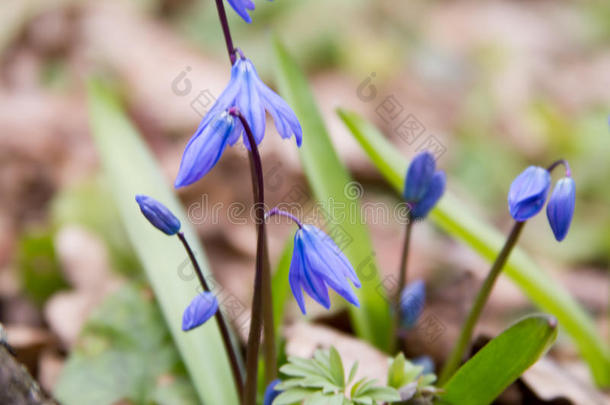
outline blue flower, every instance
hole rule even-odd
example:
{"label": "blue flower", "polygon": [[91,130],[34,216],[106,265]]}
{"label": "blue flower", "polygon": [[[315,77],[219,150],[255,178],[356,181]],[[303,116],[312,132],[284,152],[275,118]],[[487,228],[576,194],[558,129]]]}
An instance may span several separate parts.
{"label": "blue flower", "polygon": [[433,155],[428,152],[422,152],[415,157],[409,166],[406,177],[403,197],[410,206],[410,214],[412,219],[421,219],[426,217],[430,211],[436,204],[443,194],[445,189],[446,179],[444,172],[440,171],[436,171],[436,165]]}
{"label": "blue flower", "polygon": [[241,133],[242,127],[238,119],[229,114],[224,110],[218,115],[210,118],[208,125],[199,128],[195,134],[189,141],[184,151],[179,170],[175,183],[176,188],[186,186],[195,182],[201,178],[213,168],[220,158],[224,150],[228,144],[234,144]]}
{"label": "blue flower", "polygon": [[306,311],[302,289],[326,309],[330,309],[330,300],[327,287],[331,288],[353,305],[359,306],[358,300],[348,280],[351,280],[355,287],[360,288],[361,284],[351,264],[329,236],[319,229],[310,225],[304,225],[295,233],[293,254],[289,272],[289,282],[294,296],[301,310],[305,315]]}
{"label": "blue flower", "polygon": [[575,203],[575,181],[570,177],[564,177],[557,182],[552,193],[546,210],[549,223],[557,241],[562,241],[565,237],[570,226],[573,215]]}
{"label": "blue flower", "polygon": [[425,283],[421,280],[417,280],[408,284],[402,291],[400,299],[400,311],[401,327],[409,328],[416,324],[417,321],[422,313],[425,301]]}
{"label": "blue flower", "polygon": [[[204,117],[199,126],[198,133],[210,123],[214,117],[232,107],[237,107],[250,126],[257,144],[263,139],[265,131],[265,111],[269,112],[281,137],[288,139],[294,134],[298,147],[302,142],[302,130],[297,117],[285,101],[263,83],[259,77],[253,64],[248,58],[238,56],[232,68],[230,82],[210,110]],[[244,133],[244,145],[249,146],[246,135]]]}
{"label": "blue flower", "polygon": [[251,0],[228,0],[229,3],[234,10],[239,15],[248,23],[253,22],[247,10],[255,10],[255,3]]}
{"label": "blue flower", "polygon": [[136,195],[135,199],[139,205],[141,212],[153,226],[168,235],[174,235],[180,230],[181,224],[178,218],[165,206],[156,200],[148,196],[142,195]]}
{"label": "blue flower", "polygon": [[551,182],[550,172],[542,167],[530,166],[521,173],[512,183],[509,191],[508,198],[509,211],[512,217],[517,221],[522,222],[536,215],[542,208],[546,201]]}
{"label": "blue flower", "polygon": [[278,390],[275,389],[275,386],[281,382],[279,379],[275,379],[266,387],[264,395],[263,404],[264,405],[271,405],[274,399],[282,393],[282,391]]}
{"label": "blue flower", "polygon": [[216,314],[218,307],[218,302],[216,297],[210,292],[202,292],[195,297],[183,313],[182,328],[183,331],[188,331],[205,323],[209,319]]}

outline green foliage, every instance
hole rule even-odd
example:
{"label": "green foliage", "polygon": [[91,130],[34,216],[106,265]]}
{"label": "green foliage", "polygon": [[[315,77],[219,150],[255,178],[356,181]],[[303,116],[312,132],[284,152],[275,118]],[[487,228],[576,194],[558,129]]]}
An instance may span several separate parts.
{"label": "green foliage", "polygon": [[[349,188],[354,185],[348,171],[339,159],[331,141],[304,74],[280,42],[276,39],[275,46],[276,65],[280,91],[295,112],[301,123],[305,137],[304,142],[299,151],[303,167],[311,188],[319,206],[323,210],[329,225],[326,230],[343,250],[357,272],[363,287],[355,291],[360,301],[360,308],[349,306],[350,318],[357,335],[383,350],[389,350],[392,344],[391,336],[387,332],[391,326],[390,311],[375,262],[371,240],[367,229],[361,216],[359,198],[350,195]],[[338,243],[338,237],[343,239]]]}
{"label": "green foliage", "polygon": [[486,345],[461,367],[445,385],[441,403],[456,405],[482,405],[489,404],[547,351],[555,340],[557,335],[557,322],[554,318],[543,315],[538,315],[525,318],[509,328]]}
{"label": "green foliage", "polygon": [[[520,248],[515,248],[504,267],[504,273],[513,280],[534,303],[557,318],[560,324],[572,337],[578,346],[583,357],[589,364],[594,380],[601,386],[610,386],[610,351],[599,335],[591,318],[563,287],[556,282],[537,266],[533,260]],[[446,192],[436,208],[431,212],[430,219],[438,226],[449,234],[462,241],[488,261],[494,260],[506,238],[490,225],[481,220],[450,192]],[[408,162],[384,137],[375,127],[357,114],[340,110],[339,115],[381,173],[397,193],[402,193],[404,179]]]}
{"label": "green foliage", "polygon": [[134,405],[163,404],[198,404],[197,395],[190,382],[158,307],[147,289],[133,286],[126,286],[106,299],[87,321],[76,346],[62,372],[55,393],[58,400],[67,405],[74,404],[112,404],[122,400]]}
{"label": "green foliage", "polygon": [[171,238],[155,229],[140,213],[135,198],[135,194],[147,194],[163,202],[182,222],[182,230],[189,241],[210,285],[214,285],[204,251],[197,242],[197,236],[176,197],[170,190],[154,158],[122,110],[116,97],[108,87],[97,81],[91,81],[88,86],[89,106],[94,138],[111,192],[111,196],[115,202],[130,240],[142,264],[172,336],[202,402],[210,404],[237,404],[238,398],[232,378],[227,355],[216,323],[210,322],[185,334],[181,329],[181,318],[184,310],[198,291],[199,286],[182,246],[176,238]]}
{"label": "green foliage", "polygon": [[436,375],[432,373],[423,373],[425,367],[415,365],[406,359],[401,352],[392,361],[388,371],[388,386],[399,390],[402,401],[417,400],[417,403],[423,405],[433,403],[439,390],[433,384],[436,380]]}
{"label": "green foliage", "polygon": [[55,254],[54,241],[52,234],[46,230],[36,230],[24,234],[19,241],[17,256],[17,265],[22,286],[28,297],[38,305],[42,305],[51,295],[60,290],[69,288],[63,276]]}
{"label": "green foliage", "polygon": [[353,364],[346,380],[342,359],[335,348],[331,346],[330,350],[317,350],[312,359],[304,359],[296,357],[289,357],[288,363],[280,368],[280,372],[289,377],[276,386],[277,390],[284,391],[274,400],[273,405],[288,405],[298,403],[309,405],[326,405],[330,404],[345,405],[354,405],[358,404],[369,405],[378,404],[384,402],[393,402],[401,400],[398,393],[394,388],[375,385],[377,381],[363,378],[352,384],[358,368],[358,363]]}

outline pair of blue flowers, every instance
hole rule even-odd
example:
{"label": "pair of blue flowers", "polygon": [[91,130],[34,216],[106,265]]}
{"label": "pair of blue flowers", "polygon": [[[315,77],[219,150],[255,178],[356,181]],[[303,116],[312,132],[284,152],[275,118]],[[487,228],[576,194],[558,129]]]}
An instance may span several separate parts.
{"label": "pair of blue flowers", "polygon": [[[526,169],[515,179],[511,185],[508,197],[509,212],[516,221],[523,222],[538,214],[546,203],[551,183],[550,170],[541,167],[531,166]],[[566,168],[566,176],[557,182],[548,202],[546,211],[548,221],[555,237],[559,241],[564,239],[569,229],[573,215],[575,204],[575,183],[571,176],[570,169]]]}

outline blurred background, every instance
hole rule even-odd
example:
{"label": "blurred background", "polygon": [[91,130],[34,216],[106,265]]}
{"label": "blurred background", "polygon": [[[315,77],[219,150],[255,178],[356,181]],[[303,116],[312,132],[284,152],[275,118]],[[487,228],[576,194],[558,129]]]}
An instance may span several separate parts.
{"label": "blurred background", "polygon": [[[610,142],[608,116],[610,108],[610,2],[603,0],[564,1],[282,0],[257,2],[251,26],[229,11],[234,41],[253,60],[262,78],[274,88],[271,35],[277,33],[307,73],[337,150],[364,190],[363,200],[393,206],[399,202],[335,114],[337,106],[359,111],[376,124],[405,156],[412,157],[422,145],[434,143],[439,165],[448,173],[448,187],[482,217],[506,233],[510,226],[505,197],[512,179],[529,164],[546,166],[559,157],[569,160],[577,186],[576,212],[571,231],[560,246],[554,239],[543,214],[530,222],[521,241],[522,246],[591,313],[605,339],[609,340],[610,187]],[[214,4],[208,0],[4,0],[0,7],[0,317],[9,342],[46,391],[55,392],[69,355],[76,350],[85,364],[87,349],[79,336],[93,315],[98,325],[111,321],[134,296],[110,302],[105,299],[126,284],[146,292],[146,280],[127,238],[101,172],[89,127],[84,81],[93,73],[107,77],[121,94],[129,114],[162,166],[169,185],[174,181],[184,146],[204,113],[225,86],[229,75],[228,62]],[[247,156],[242,148],[231,148],[211,174],[195,185],[178,192],[202,240],[218,282],[243,303],[249,303],[255,245],[255,230],[249,223],[228,218],[224,211],[233,202],[251,203]],[[447,353],[488,264],[426,222],[417,229],[411,261],[411,273],[428,281],[428,306],[446,327],[446,333],[432,343],[411,336],[408,355],[428,354],[439,362]],[[526,382],[541,402],[562,396],[576,405],[593,389],[589,374],[572,344],[561,334],[544,369]],[[270,204],[287,200],[296,185],[308,190],[293,142],[270,132],[262,145]],[[491,336],[534,307],[509,280],[502,278],[494,292],[478,332]],[[398,265],[402,233],[400,224],[367,217],[381,270],[393,275]],[[304,333],[302,324],[294,323],[284,331],[290,346],[314,346],[321,333]],[[285,224],[272,226],[270,245],[274,264],[292,228]],[[339,305],[330,315],[311,310],[317,326],[340,328],[346,318]],[[144,328],[164,328],[154,307]],[[416,135],[407,136],[398,128],[406,122],[416,126]],[[162,344],[172,346],[166,335]]]}

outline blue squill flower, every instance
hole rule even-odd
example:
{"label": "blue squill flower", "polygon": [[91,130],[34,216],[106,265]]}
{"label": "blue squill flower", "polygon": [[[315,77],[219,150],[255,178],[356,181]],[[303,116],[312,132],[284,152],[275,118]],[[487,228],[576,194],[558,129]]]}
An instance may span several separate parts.
{"label": "blue squill flower", "polygon": [[151,197],[143,195],[136,195],[135,199],[139,205],[141,212],[153,226],[168,235],[174,235],[180,230],[181,224],[179,220],[169,209],[159,202]]}
{"label": "blue squill flower", "polygon": [[401,294],[399,307],[400,313],[401,326],[408,328],[414,326],[422,313],[425,301],[425,283],[421,280],[417,280],[408,284],[403,290]]}
{"label": "blue squill flower", "polygon": [[203,324],[213,316],[215,315],[218,309],[218,301],[214,294],[210,292],[202,292],[195,297],[183,313],[182,328],[183,331],[188,331],[197,327]]}
{"label": "blue squill flower", "polygon": [[227,145],[233,145],[237,140],[242,130],[242,126],[238,119],[234,117],[224,110],[217,115],[210,117],[210,122],[204,126],[200,126],[198,130],[195,134],[189,141],[184,151],[179,170],[175,183],[175,188],[186,186],[195,182],[201,178],[213,168],[220,158]]}
{"label": "blue squill flower", "polygon": [[272,404],[276,397],[280,395],[283,392],[275,389],[275,386],[282,382],[278,379],[274,379],[266,388],[264,394],[263,405],[272,405]]}
{"label": "blue squill flower", "polygon": [[297,230],[294,240],[294,249],[289,272],[289,282],[294,296],[302,312],[306,313],[303,290],[321,305],[328,309],[330,308],[330,300],[327,286],[331,288],[353,305],[359,306],[358,300],[350,285],[349,280],[353,283],[355,287],[360,288],[361,284],[352,266],[345,256],[339,249],[332,239],[319,229],[311,225],[304,225]]}
{"label": "blue squill flower", "polygon": [[546,201],[551,182],[550,174],[548,170],[540,167],[531,166],[526,169],[515,179],[511,185],[508,196],[508,201],[509,211],[512,217],[517,221],[522,222],[536,215],[543,207]]}
{"label": "blue squill flower", "polygon": [[415,220],[425,218],[441,197],[445,191],[446,178],[444,172],[440,171],[436,171],[436,165],[433,155],[428,152],[422,152],[415,157],[409,166],[405,181],[405,187],[403,193],[403,197],[410,207],[410,212],[411,218]]}
{"label": "blue squill flower", "polygon": [[229,3],[234,10],[239,15],[248,23],[253,22],[247,10],[255,10],[255,3],[251,0],[228,0]]}
{"label": "blue squill flower", "polygon": [[[263,139],[265,131],[265,111],[269,112],[281,137],[287,139],[294,134],[298,147],[302,142],[302,130],[299,122],[295,114],[285,101],[262,82],[258,75],[254,66],[249,59],[239,55],[236,59],[231,71],[231,77],[229,83],[210,110],[203,118],[195,135],[201,132],[216,116],[232,107],[236,107],[246,119],[252,131],[257,144]],[[247,139],[244,133],[244,145],[249,146]]]}
{"label": "blue squill flower", "polygon": [[564,177],[557,182],[549,200],[546,211],[548,220],[555,237],[557,241],[562,241],[567,234],[573,215],[575,203],[575,181],[570,177]]}

